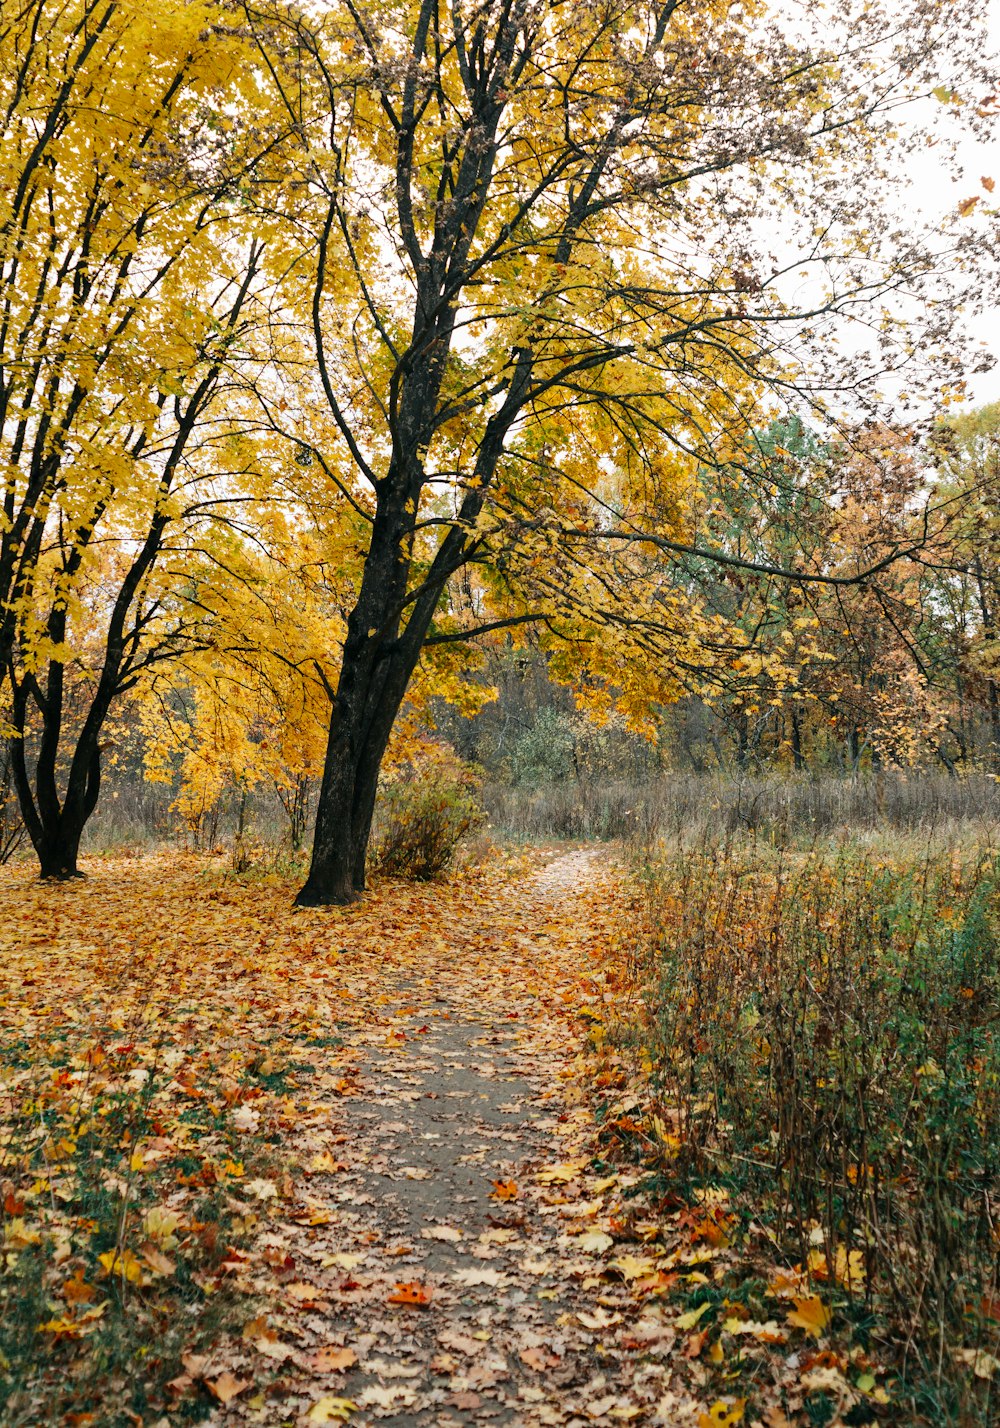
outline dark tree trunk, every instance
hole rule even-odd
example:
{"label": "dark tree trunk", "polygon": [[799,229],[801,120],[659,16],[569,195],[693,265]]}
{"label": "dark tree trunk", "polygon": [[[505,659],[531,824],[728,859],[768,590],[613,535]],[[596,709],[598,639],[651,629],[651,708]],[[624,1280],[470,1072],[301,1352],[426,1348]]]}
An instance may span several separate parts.
{"label": "dark tree trunk", "polygon": [[371,662],[370,656],[363,662],[371,666],[368,679],[353,679],[346,647],[343,672],[334,706],[318,802],[311,865],[307,881],[296,900],[299,905],[345,904],[354,901],[365,888],[367,850],[376,800],[380,767],[398,711],[402,703],[413,667],[396,652]]}
{"label": "dark tree trunk", "polygon": [[36,848],[40,866],[40,875],[42,879],[66,880],[85,876],[78,868],[79,847],[81,834],[65,829],[54,830],[53,837]]}
{"label": "dark tree trunk", "polygon": [[791,726],[791,740],[794,769],[799,773],[805,769],[805,762],[802,745],[801,721],[798,709],[793,708],[790,718]]}
{"label": "dark tree trunk", "polygon": [[[337,690],[332,699],[331,719],[324,767],[320,785],[310,873],[295,902],[303,906],[350,903],[364,890],[366,856],[382,759],[423,640],[419,611],[414,611],[402,639],[400,625],[409,571],[408,549],[412,524],[405,509],[408,483],[402,473],[391,469],[378,505],[357,602],[349,618]],[[429,625],[435,599],[423,622]]]}
{"label": "dark tree trunk", "polygon": [[82,833],[97,804],[101,778],[99,727],[85,727],[77,744],[68,773],[64,798],[59,799],[56,784],[56,755],[61,724],[62,667],[51,669],[48,694],[54,703],[45,707],[39,752],[34,771],[34,788],[29,772],[25,747],[28,690],[24,683],[14,684],[13,717],[18,736],[11,741],[11,776],[25,827],[38,858],[41,877],[63,880],[83,876],[77,865]]}

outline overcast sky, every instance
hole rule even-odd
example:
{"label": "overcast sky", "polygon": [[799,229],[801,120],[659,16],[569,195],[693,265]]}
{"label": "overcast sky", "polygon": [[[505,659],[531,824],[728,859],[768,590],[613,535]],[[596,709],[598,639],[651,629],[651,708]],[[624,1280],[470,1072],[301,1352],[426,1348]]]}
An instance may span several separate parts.
{"label": "overcast sky", "polygon": [[[959,203],[978,194],[981,198],[975,216],[969,220],[978,232],[996,234],[1000,228],[1000,120],[996,120],[993,138],[985,142],[961,139],[955,159],[942,148],[929,148],[907,165],[912,202],[928,216],[942,219],[954,211]],[[997,359],[998,364],[991,372],[969,377],[969,396],[976,405],[1000,400],[1000,307],[994,303],[979,315],[969,315],[969,326],[976,339]],[[993,53],[997,58],[997,85],[1000,93],[1000,0],[986,0],[985,5]],[[996,190],[991,196],[982,186],[982,177],[995,179]]]}

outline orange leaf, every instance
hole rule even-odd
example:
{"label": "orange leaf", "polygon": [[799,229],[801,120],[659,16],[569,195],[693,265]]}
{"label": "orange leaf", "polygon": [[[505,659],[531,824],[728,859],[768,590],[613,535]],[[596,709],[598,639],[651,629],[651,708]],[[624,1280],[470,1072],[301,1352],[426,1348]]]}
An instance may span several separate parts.
{"label": "orange leaf", "polygon": [[984,176],[981,179],[981,183],[983,187],[988,193],[992,193],[995,188],[995,182],[992,177]]}
{"label": "orange leaf", "polygon": [[303,1304],[312,1304],[323,1297],[323,1291],[316,1286],[306,1282],[297,1282],[286,1284],[284,1290],[285,1296]]}
{"label": "orange leaf", "polygon": [[500,1201],[509,1201],[515,1199],[518,1194],[518,1187],[516,1181],[501,1181],[493,1180],[494,1189],[491,1193],[490,1198]]}
{"label": "orange leaf", "polygon": [[97,1291],[94,1287],[86,1283],[84,1279],[84,1271],[81,1267],[64,1283],[60,1292],[67,1304],[90,1302],[96,1295]]}
{"label": "orange leaf", "polygon": [[433,1290],[417,1282],[404,1282],[396,1284],[393,1291],[387,1297],[387,1302],[408,1306],[425,1307],[430,1304],[433,1297]]}
{"label": "orange leaf", "polygon": [[709,1337],[710,1330],[706,1329],[695,1333],[689,1334],[686,1338],[681,1352],[684,1357],[691,1360],[697,1359],[702,1352]]}
{"label": "orange leaf", "polygon": [[321,1347],[315,1355],[311,1363],[312,1368],[318,1373],[337,1372],[344,1371],[357,1363],[357,1354],[350,1348],[331,1345]]}
{"label": "orange leaf", "polygon": [[215,1398],[226,1405],[251,1386],[251,1381],[238,1379],[227,1370],[213,1380],[206,1380],[206,1386]]}

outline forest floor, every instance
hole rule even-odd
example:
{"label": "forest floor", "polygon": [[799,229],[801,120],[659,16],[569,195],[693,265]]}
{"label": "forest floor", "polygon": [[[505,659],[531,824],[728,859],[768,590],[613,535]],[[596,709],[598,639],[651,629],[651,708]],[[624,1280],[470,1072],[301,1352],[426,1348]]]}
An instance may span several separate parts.
{"label": "forest floor", "polygon": [[[354,908],[292,911],[287,877],[234,878],[216,861],[178,855],[95,860],[88,880],[67,887],[38,884],[27,867],[8,868],[0,885],[0,1028],[3,1052],[2,1206],[7,1274],[0,1339],[0,1417],[7,1424],[174,1425],[208,1414],[212,1424],[612,1425],[616,1423],[726,1425],[743,1421],[744,1401],[709,1391],[701,1306],[685,1314],[673,1291],[709,1284],[726,1239],[716,1209],[647,1199],[642,1166],[610,1158],[596,1115],[627,1117],[601,1060],[602,1022],[630,995],[622,930],[626,882],[606,851],[550,849],[497,857],[438,885],[381,884]],[[788,1423],[777,1409],[756,1422]]]}

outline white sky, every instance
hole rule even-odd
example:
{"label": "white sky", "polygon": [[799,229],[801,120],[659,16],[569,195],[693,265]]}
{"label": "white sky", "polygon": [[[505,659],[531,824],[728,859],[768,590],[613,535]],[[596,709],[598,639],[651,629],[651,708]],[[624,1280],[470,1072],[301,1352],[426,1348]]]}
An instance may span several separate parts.
{"label": "white sky", "polygon": [[[912,205],[929,217],[942,218],[954,211],[959,203],[978,194],[980,198],[974,217],[969,219],[974,231],[986,235],[991,232],[995,241],[1000,235],[1000,122],[998,118],[989,141],[960,140],[954,158],[941,148],[930,148],[907,164],[905,170],[910,180]],[[989,373],[968,376],[969,400],[976,406],[1000,400],[1000,297],[995,293],[982,313],[968,315],[968,327],[977,342],[997,359],[997,365]],[[1000,93],[1000,0],[985,0],[984,5],[993,53],[996,58],[997,86]],[[998,188],[991,196],[983,187],[981,181],[984,176],[994,179]]]}

